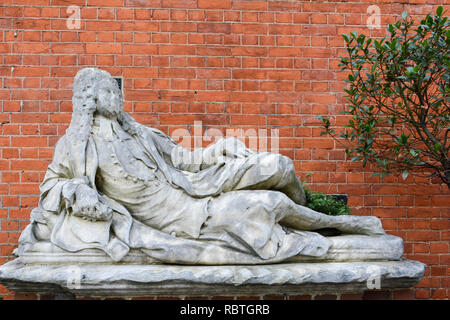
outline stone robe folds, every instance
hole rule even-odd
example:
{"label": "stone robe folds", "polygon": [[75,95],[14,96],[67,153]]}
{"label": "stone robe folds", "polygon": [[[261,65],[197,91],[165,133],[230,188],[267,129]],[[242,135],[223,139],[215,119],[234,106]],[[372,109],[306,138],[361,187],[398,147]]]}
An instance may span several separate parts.
{"label": "stone robe folds", "polygon": [[[208,201],[220,195],[246,192],[233,190],[251,189],[255,185],[264,190],[264,181],[274,176],[255,175],[255,168],[267,159],[271,160],[278,155],[267,153],[253,154],[246,158],[220,162],[212,165],[198,164],[183,161],[187,157],[193,159],[199,156],[210,157],[212,148],[218,148],[220,144],[190,152],[177,145],[171,138],[160,131],[135,123],[135,133],[130,135],[115,121],[116,134],[125,143],[131,139],[133,143],[132,153],[156,173],[157,177],[171,188],[181,190],[183,199],[178,199],[177,204],[185,214],[197,215],[198,218],[169,222],[178,227],[164,229],[156,224],[146,223],[145,218],[135,218],[123,201],[105,193],[96,183],[99,175],[99,150],[105,151],[105,146],[99,146],[92,133],[86,142],[74,134],[66,134],[57,142],[53,160],[40,187],[41,195],[39,207],[32,211],[30,224],[23,233],[19,241],[19,255],[37,241],[47,240],[65,250],[73,252],[91,248],[101,249],[115,261],[120,261],[132,248],[141,250],[153,258],[169,263],[198,264],[251,264],[279,262],[296,255],[320,256],[326,253],[331,241],[316,233],[286,229],[277,223],[277,207],[265,208],[266,212],[256,212],[251,208],[245,212],[230,212],[226,219],[229,223],[228,229],[217,233],[213,225],[204,228],[205,233],[200,234],[200,229],[208,217]],[[88,221],[71,214],[71,205],[74,201],[76,186],[81,183],[85,183],[98,192],[100,201],[113,209],[112,218],[107,221]],[[193,231],[183,232],[183,224],[193,226]],[[211,222],[220,221],[221,217],[211,217]],[[261,191],[260,196],[270,196],[269,192]],[[158,197],[171,196],[159,193]],[[253,181],[248,181],[248,177],[252,177]],[[194,206],[192,200],[198,200]]]}

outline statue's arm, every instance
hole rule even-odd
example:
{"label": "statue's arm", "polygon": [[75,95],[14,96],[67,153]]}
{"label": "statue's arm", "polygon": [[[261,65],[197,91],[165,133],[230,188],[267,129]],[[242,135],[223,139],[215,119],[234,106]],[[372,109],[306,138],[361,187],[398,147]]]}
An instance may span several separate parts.
{"label": "statue's arm", "polygon": [[250,149],[246,148],[245,144],[234,138],[228,138],[222,139],[204,148],[198,148],[192,151],[184,148],[175,142],[172,138],[158,130],[152,129],[158,138],[156,140],[156,146],[161,155],[162,154],[166,161],[174,167],[184,171],[197,172],[216,164],[230,159],[246,157],[253,153]]}
{"label": "statue's arm", "polygon": [[79,179],[75,179],[70,164],[70,160],[66,144],[66,136],[63,136],[56,144],[52,161],[47,170],[43,181],[40,186],[40,207],[45,210],[57,213],[60,211],[62,204],[62,198],[63,188],[65,185],[77,183]]}
{"label": "statue's arm", "polygon": [[74,215],[93,220],[104,220],[110,218],[111,210],[99,201],[99,196],[96,190],[93,189],[87,176],[75,177],[72,170],[71,162],[66,142],[66,136],[63,136],[56,145],[52,162],[48,168],[44,179],[40,187],[41,191],[40,204],[41,209],[58,214],[64,207],[72,211]]}

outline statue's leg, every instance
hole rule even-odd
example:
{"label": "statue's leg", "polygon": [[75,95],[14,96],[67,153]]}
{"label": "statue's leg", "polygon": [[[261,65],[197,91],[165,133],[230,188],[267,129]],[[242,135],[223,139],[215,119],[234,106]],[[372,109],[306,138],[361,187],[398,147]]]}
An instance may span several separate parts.
{"label": "statue's leg", "polygon": [[[313,231],[325,228],[335,228],[344,233],[355,234],[365,234],[369,235],[384,234],[379,218],[371,216],[331,216],[320,213],[295,203],[283,193],[277,191],[259,190],[243,190],[225,193],[218,197],[213,199],[210,209],[216,225],[225,226],[235,229],[242,225],[259,223],[279,223],[297,230]],[[243,221],[245,218],[250,221]]]}
{"label": "statue's leg", "polygon": [[268,153],[259,153],[249,157],[248,161],[252,163],[252,164],[242,177],[241,180],[235,188],[235,190],[276,190],[285,194],[296,203],[302,205],[306,204],[306,198],[303,186],[296,174],[294,165],[291,159],[280,154]]}
{"label": "statue's leg", "polygon": [[[355,234],[363,234],[370,235],[385,234],[380,219],[373,216],[353,216],[349,215],[333,216],[324,214],[303,206],[293,203],[290,199],[286,198],[280,200],[280,206],[282,206],[286,213],[279,222],[295,229],[312,231],[327,228],[334,228],[344,233]],[[279,197],[283,198],[284,194]]]}

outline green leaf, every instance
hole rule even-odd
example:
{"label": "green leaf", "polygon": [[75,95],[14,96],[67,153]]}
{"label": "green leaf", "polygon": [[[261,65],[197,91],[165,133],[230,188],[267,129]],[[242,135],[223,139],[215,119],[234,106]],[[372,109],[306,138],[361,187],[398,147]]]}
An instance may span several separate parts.
{"label": "green leaf", "polygon": [[408,14],[407,11],[403,11],[402,15],[402,19],[405,20],[406,19]]}
{"label": "green leaf", "polygon": [[434,149],[438,152],[440,152],[442,148],[442,147],[441,143],[437,142],[434,146]]}
{"label": "green leaf", "polygon": [[394,33],[394,26],[391,24],[388,25],[388,30],[391,34]]}
{"label": "green leaf", "polygon": [[408,142],[409,136],[410,135],[406,136],[403,132],[400,137],[400,143],[402,144],[406,144]]}
{"label": "green leaf", "polygon": [[439,6],[436,11],[436,14],[439,16],[441,16],[443,12],[443,7],[441,6]]}
{"label": "green leaf", "polygon": [[404,170],[402,173],[402,177],[404,181],[408,176],[409,173],[408,170]]}

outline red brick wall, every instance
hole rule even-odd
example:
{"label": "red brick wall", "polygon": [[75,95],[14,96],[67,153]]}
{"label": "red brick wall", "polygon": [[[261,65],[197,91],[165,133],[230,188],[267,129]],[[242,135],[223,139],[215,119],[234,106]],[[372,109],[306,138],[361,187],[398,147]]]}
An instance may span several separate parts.
{"label": "red brick wall", "polygon": [[[382,218],[385,229],[405,240],[406,257],[424,262],[428,265],[425,277],[411,295],[417,299],[448,298],[450,193],[445,185],[427,179],[410,177],[405,181],[398,177],[372,178],[370,170],[346,161],[344,151],[333,140],[321,135],[317,114],[335,115],[337,123],[344,124],[345,118],[339,114],[345,103],[343,76],[338,67],[338,56],[344,54],[342,34],[355,30],[374,36],[384,36],[387,23],[393,22],[405,10],[418,17],[434,11],[439,3],[450,9],[449,0],[262,1],[200,0],[2,0],[0,24],[1,53],[0,80],[1,133],[0,140],[0,263],[5,262],[15,247],[21,230],[27,225],[30,211],[38,203],[39,185],[51,160],[54,144],[65,131],[71,118],[72,77],[84,66],[97,66],[124,78],[125,108],[140,122],[157,127],[168,133],[179,127],[189,128],[198,119],[209,128],[249,128],[280,129],[280,152],[293,158],[299,175],[317,191],[348,194],[354,214],[375,215]],[[81,6],[81,29],[68,29],[66,8],[71,5]],[[367,25],[369,5],[377,5],[380,9],[382,29],[370,29]],[[0,296],[9,294],[0,286]]]}

